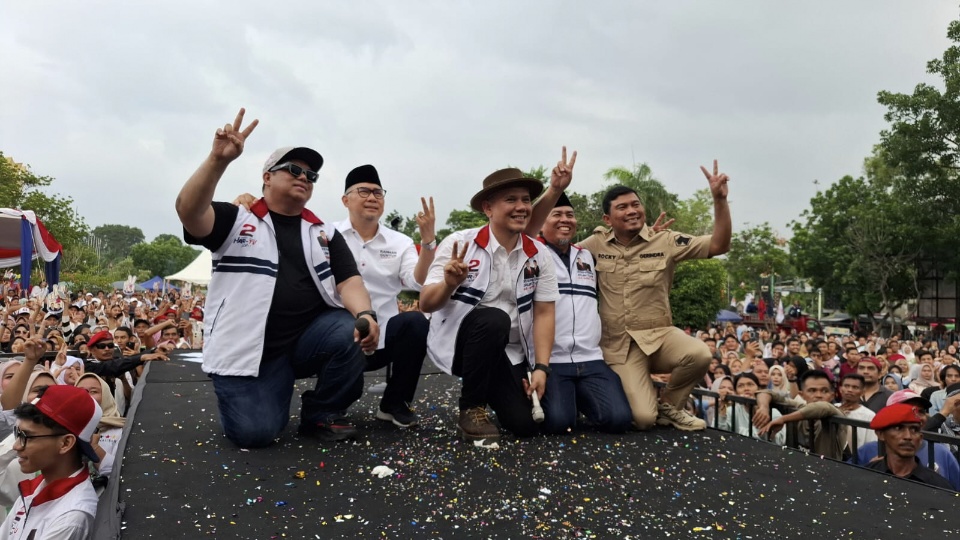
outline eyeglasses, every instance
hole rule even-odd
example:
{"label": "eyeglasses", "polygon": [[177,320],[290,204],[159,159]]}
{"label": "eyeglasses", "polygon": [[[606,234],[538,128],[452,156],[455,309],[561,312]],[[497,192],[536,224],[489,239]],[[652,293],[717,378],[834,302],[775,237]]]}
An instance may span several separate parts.
{"label": "eyeglasses", "polygon": [[377,199],[383,199],[386,193],[386,190],[378,188],[373,189],[364,187],[359,187],[348,191],[344,194],[348,194],[354,191],[362,198],[368,198],[371,194]]}
{"label": "eyeglasses", "polygon": [[97,343],[91,346],[94,348],[101,349],[105,349],[114,347],[114,343]]}
{"label": "eyeglasses", "polygon": [[22,431],[18,427],[14,427],[13,433],[17,441],[21,447],[26,448],[28,440],[33,439],[39,438],[58,437],[63,436],[69,433],[59,433],[40,435],[28,435]]}
{"label": "eyeglasses", "polygon": [[276,172],[282,170],[286,171],[295,177],[299,177],[302,173],[304,175],[309,183],[316,183],[319,177],[318,173],[304,168],[292,163],[282,163],[270,169],[269,172]]}

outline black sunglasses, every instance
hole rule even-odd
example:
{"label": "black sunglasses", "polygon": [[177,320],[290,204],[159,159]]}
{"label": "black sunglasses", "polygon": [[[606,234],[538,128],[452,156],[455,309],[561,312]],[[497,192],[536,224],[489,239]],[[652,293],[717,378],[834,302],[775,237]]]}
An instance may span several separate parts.
{"label": "black sunglasses", "polygon": [[302,173],[306,178],[309,183],[316,183],[319,177],[318,173],[304,168],[292,163],[287,162],[275,166],[268,171],[270,172],[274,172],[282,170],[286,171],[295,177],[299,177]]}
{"label": "black sunglasses", "polygon": [[91,346],[94,348],[101,349],[105,349],[114,347],[114,343],[97,343]]}

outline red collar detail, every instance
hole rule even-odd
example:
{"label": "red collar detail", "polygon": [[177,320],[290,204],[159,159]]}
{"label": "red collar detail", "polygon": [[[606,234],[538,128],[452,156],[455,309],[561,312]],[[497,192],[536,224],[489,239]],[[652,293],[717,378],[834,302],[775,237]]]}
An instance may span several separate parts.
{"label": "red collar detail", "polygon": [[[538,249],[533,239],[524,234],[521,234],[523,251],[529,259],[538,253]],[[489,244],[490,236],[489,224],[480,229],[474,241],[481,248],[486,249]]]}
{"label": "red collar detail", "polygon": [[[31,507],[40,505],[57,499],[67,494],[74,488],[84,482],[89,480],[89,472],[84,468],[68,477],[57,480],[49,484],[38,494],[34,498],[32,502]],[[21,496],[26,496],[35,492],[43,481],[43,476],[39,474],[36,478],[22,481],[18,484]]]}
{"label": "red collar detail", "polygon": [[[269,212],[269,209],[264,199],[260,198],[252,205],[250,211],[260,219],[263,220]],[[323,225],[323,222],[311,211],[305,208],[300,213],[300,215],[303,220],[315,225]]]}

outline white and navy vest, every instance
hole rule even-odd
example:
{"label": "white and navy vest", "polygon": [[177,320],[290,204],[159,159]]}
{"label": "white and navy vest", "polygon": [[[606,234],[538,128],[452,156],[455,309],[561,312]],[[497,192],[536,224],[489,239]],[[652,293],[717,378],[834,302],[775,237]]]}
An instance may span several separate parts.
{"label": "white and navy vest", "polygon": [[603,356],[599,344],[601,333],[600,319],[598,310],[596,277],[592,255],[589,251],[572,244],[569,248],[570,266],[564,270],[565,264],[557,253],[548,247],[546,251],[551,253],[555,263],[560,300],[556,303],[555,314],[555,336],[550,363],[569,363],[602,360]]}
{"label": "white and navy vest", "polygon": [[[266,203],[261,198],[248,211],[241,207],[227,240],[212,256],[213,269],[205,311],[203,366],[203,372],[229,376],[257,376],[263,351],[267,317],[271,306],[279,265],[279,258],[276,234]],[[301,214],[301,234],[305,258],[310,268],[310,274],[325,302],[332,307],[343,307],[330,266],[328,242],[335,232],[333,225],[327,225],[305,208]]]}
{"label": "white and navy vest", "polygon": [[[457,288],[443,307],[432,315],[428,337],[428,356],[435,365],[447,374],[451,373],[457,335],[462,321],[481,301],[489,284],[492,255],[486,250],[490,240],[489,225],[481,228],[463,231],[458,233],[469,246],[464,261],[468,266],[468,275],[464,282]],[[533,323],[533,303],[540,276],[525,276],[525,263],[517,275],[515,291],[522,347],[528,362],[532,363],[534,358]],[[527,262],[534,261],[538,267],[542,267],[544,258],[549,257],[547,248],[526,235],[522,235],[522,248]]]}

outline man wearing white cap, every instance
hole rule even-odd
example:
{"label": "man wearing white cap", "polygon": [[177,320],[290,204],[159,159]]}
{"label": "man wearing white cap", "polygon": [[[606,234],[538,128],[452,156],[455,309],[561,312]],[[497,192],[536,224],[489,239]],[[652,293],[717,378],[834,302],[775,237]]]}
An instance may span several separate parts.
{"label": "man wearing white cap", "polygon": [[[217,130],[211,152],[182,189],[175,203],[188,243],[203,245],[213,252],[213,272],[208,294],[203,370],[211,375],[218,400],[222,426],[227,437],[241,447],[262,447],[273,443],[288,423],[294,379],[318,376],[316,387],[302,395],[300,434],[327,440],[354,438],[357,430],[345,419],[346,409],[362,395],[364,361],[362,351],[375,351],[379,340],[379,330],[369,297],[344,237],[306,208],[324,160],[317,151],[302,146],[277,149],[265,162],[261,175],[263,197],[248,210],[223,202],[213,202],[214,191],[227,166],[242,153],[245,141],[259,123],[255,120],[243,129],[244,109],[240,110],[233,123]],[[369,320],[370,333],[362,339],[354,328],[355,317]]]}

